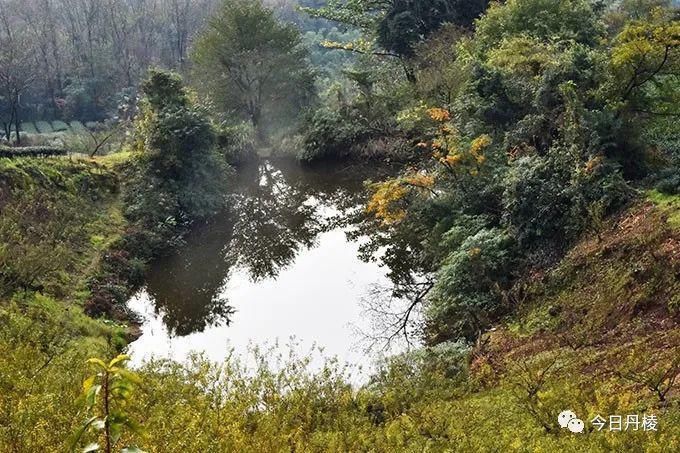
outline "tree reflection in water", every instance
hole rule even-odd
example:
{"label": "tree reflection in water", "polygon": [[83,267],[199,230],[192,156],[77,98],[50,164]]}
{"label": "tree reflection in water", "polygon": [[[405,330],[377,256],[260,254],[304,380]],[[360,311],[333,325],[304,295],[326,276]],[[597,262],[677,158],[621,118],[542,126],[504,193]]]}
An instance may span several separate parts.
{"label": "tree reflection in water", "polygon": [[279,273],[293,262],[301,251],[313,247],[319,234],[337,225],[340,218],[364,204],[363,181],[369,178],[365,168],[328,166],[314,169],[305,169],[292,162],[277,161],[252,164],[239,169],[229,211],[205,224],[196,226],[187,239],[187,244],[177,253],[155,263],[147,278],[147,290],[152,299],[157,313],[161,315],[171,335],[184,336],[218,324],[228,324],[234,311],[225,295],[225,287],[234,271],[246,271],[254,282],[266,279],[275,279]]}

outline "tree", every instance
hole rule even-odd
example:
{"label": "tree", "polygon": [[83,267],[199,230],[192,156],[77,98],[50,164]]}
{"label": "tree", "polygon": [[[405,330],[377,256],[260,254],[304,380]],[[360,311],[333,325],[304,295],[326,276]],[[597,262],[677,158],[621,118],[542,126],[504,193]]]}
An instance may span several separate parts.
{"label": "tree", "polygon": [[401,56],[412,57],[414,53],[413,46],[426,38],[445,23],[451,23],[464,28],[471,28],[475,19],[479,17],[485,10],[488,4],[488,0],[394,0],[378,26],[378,43],[384,48]]}
{"label": "tree", "polygon": [[302,45],[301,35],[294,26],[278,22],[272,11],[263,6],[261,2],[249,2],[238,0],[234,2],[226,2],[197,44],[194,55],[197,66],[196,74],[204,89],[212,94],[220,109],[225,113],[239,116],[251,121],[263,138],[262,117],[264,113],[292,115],[310,100],[313,87],[313,76],[307,60],[308,52]]}
{"label": "tree", "polygon": [[[138,426],[129,416],[128,409],[136,386],[140,384],[141,380],[137,375],[126,368],[125,364],[130,358],[126,355],[119,355],[107,363],[98,358],[90,358],[87,363],[96,368],[97,372],[86,379],[83,384],[83,395],[87,411],[90,416],[75,434],[71,444],[71,450],[77,446],[86,433],[91,433],[91,437],[98,440],[89,444],[84,450],[88,452],[100,451],[106,453],[112,453],[126,430],[133,433],[138,432]],[[121,451],[128,453],[141,452],[136,446],[123,448]]]}
{"label": "tree", "polygon": [[[181,77],[176,74],[153,69],[142,85],[142,90],[146,96],[143,100],[138,125],[139,147],[143,150],[142,163],[144,183],[137,189],[144,190],[152,186],[156,187],[157,194],[150,196],[134,191],[136,195],[153,206],[155,196],[172,200],[170,215],[177,219],[188,219],[207,218],[224,207],[224,192],[227,173],[226,165],[215,150],[215,131],[202,106],[192,101],[190,93],[185,89]],[[152,208],[141,203],[141,215],[149,221],[156,221],[151,213],[156,213],[160,219],[168,214],[161,207],[163,202]]]}
{"label": "tree", "polygon": [[[20,131],[20,114],[21,96],[31,85],[35,77],[34,72],[34,57],[32,49],[32,42],[25,32],[25,24],[17,17],[12,14],[13,8],[11,3],[7,2],[0,11],[0,120],[3,126],[3,131],[7,141],[11,140],[12,127],[15,128],[17,144],[21,142]],[[21,5],[15,5],[18,10]]]}
{"label": "tree", "polygon": [[680,76],[680,22],[664,17],[660,9],[651,20],[634,21],[627,24],[616,38],[611,57],[612,79],[619,98],[626,107],[634,112],[656,115],[679,116],[680,112],[677,108],[678,102],[678,80]]}

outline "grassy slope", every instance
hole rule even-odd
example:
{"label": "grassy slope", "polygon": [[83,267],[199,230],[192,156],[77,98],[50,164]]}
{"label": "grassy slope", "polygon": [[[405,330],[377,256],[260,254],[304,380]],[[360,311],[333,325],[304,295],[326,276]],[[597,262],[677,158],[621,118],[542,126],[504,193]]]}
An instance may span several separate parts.
{"label": "grassy slope", "polygon": [[86,372],[85,359],[94,356],[107,356],[123,346],[125,329],[110,322],[93,320],[82,313],[82,304],[88,295],[86,282],[105,246],[120,234],[124,225],[117,193],[117,177],[105,161],[73,161],[63,158],[0,160],[0,309],[0,451],[51,451],[46,446],[63,445],[81,421],[78,415],[80,384]]}
{"label": "grassy slope", "polygon": [[116,171],[105,161],[72,161],[68,159],[54,158],[50,159],[0,159],[0,206],[4,213],[0,229],[4,248],[0,252],[0,263],[5,270],[19,270],[23,274],[3,283],[13,286],[2,290],[41,289],[45,293],[77,303],[82,302],[85,281],[104,247],[121,233],[125,222],[122,216],[118,196],[118,184]]}
{"label": "grassy slope", "polygon": [[[485,337],[475,351],[471,368],[472,376],[482,390],[471,400],[486,405],[487,413],[480,418],[493,418],[493,400],[501,395],[503,400],[515,401],[518,407],[506,409],[517,414],[509,421],[512,430],[527,431],[526,423],[540,428],[522,442],[509,442],[508,447],[522,445],[531,448],[554,443],[585,451],[631,450],[676,451],[680,448],[680,409],[678,405],[680,385],[676,384],[668,390],[670,379],[680,373],[680,226],[677,222],[680,212],[680,197],[672,197],[653,192],[648,198],[614,220],[599,238],[594,235],[583,240],[573,249],[557,268],[545,275],[539,275],[521,285],[516,298],[520,300],[521,314]],[[568,407],[589,421],[595,416],[653,413],[660,417],[659,433],[610,433],[590,432],[574,443],[573,436],[555,428],[555,415]],[[545,436],[543,430],[555,430],[553,434]]]}

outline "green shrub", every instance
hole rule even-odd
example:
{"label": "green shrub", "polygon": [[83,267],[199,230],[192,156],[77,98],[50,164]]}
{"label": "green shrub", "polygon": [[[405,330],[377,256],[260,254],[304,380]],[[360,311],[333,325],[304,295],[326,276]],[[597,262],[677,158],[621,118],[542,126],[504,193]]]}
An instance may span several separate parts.
{"label": "green shrub", "polygon": [[661,192],[666,194],[673,195],[680,195],[680,169],[676,167],[671,167],[661,171],[658,176],[659,180],[656,184],[656,189]]}
{"label": "green shrub", "polygon": [[87,129],[83,124],[82,122],[78,121],[72,121],[68,124],[70,124],[70,128],[74,133],[78,134],[87,133]]}
{"label": "green shrub", "polygon": [[223,125],[217,132],[216,143],[219,150],[229,164],[236,165],[240,164],[252,158],[255,152],[255,138],[256,140],[255,130],[251,123],[247,122],[243,122],[239,124],[231,126]]}
{"label": "green shrub", "polygon": [[53,121],[51,124],[52,128],[54,132],[66,132],[70,131],[69,125],[66,123],[62,121]]}
{"label": "green shrub", "polygon": [[35,124],[36,127],[39,132],[39,133],[43,134],[50,133],[54,132],[50,123],[45,121],[37,121]]}
{"label": "green shrub", "polygon": [[303,147],[298,157],[301,161],[312,162],[316,160],[342,158],[350,155],[353,146],[363,141],[370,136],[369,131],[351,118],[344,116],[337,112],[326,109],[318,109],[307,122],[304,129]]}
{"label": "green shrub", "polygon": [[511,309],[504,301],[503,292],[509,288],[517,261],[516,245],[512,237],[500,229],[483,229],[464,240],[461,245],[445,259],[437,275],[437,281],[425,309],[429,343],[436,344],[440,342],[465,338],[472,341]]}
{"label": "green shrub", "polygon": [[623,205],[631,195],[630,188],[622,177],[618,167],[597,156],[582,164],[584,168],[575,168],[561,157],[568,156],[566,152],[555,149],[550,152],[559,157],[523,157],[514,162],[506,177],[504,199],[504,219],[513,234],[521,244],[530,248],[538,244],[548,245],[559,244],[561,248],[566,247],[596,219],[592,218],[594,206],[601,211],[599,215],[605,216]]}
{"label": "green shrub", "polygon": [[35,126],[32,122],[22,122],[20,126],[20,130],[25,133],[28,134],[36,134],[39,132],[38,131]]}
{"label": "green shrub", "polygon": [[67,150],[63,148],[44,146],[33,146],[29,147],[20,147],[14,148],[4,147],[0,147],[0,158],[38,157],[63,156],[67,154]]}

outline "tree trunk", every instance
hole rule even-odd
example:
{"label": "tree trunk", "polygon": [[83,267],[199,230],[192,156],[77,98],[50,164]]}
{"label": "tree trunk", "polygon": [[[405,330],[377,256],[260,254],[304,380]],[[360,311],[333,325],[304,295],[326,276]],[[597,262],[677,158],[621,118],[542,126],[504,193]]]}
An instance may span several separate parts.
{"label": "tree trunk", "polygon": [[16,133],[16,143],[17,145],[21,145],[20,127],[19,102],[19,95],[17,95],[15,99],[14,110],[15,127]]}
{"label": "tree trunk", "polygon": [[15,120],[16,140],[17,145],[21,145],[20,126],[19,116],[17,112],[17,114]]}

